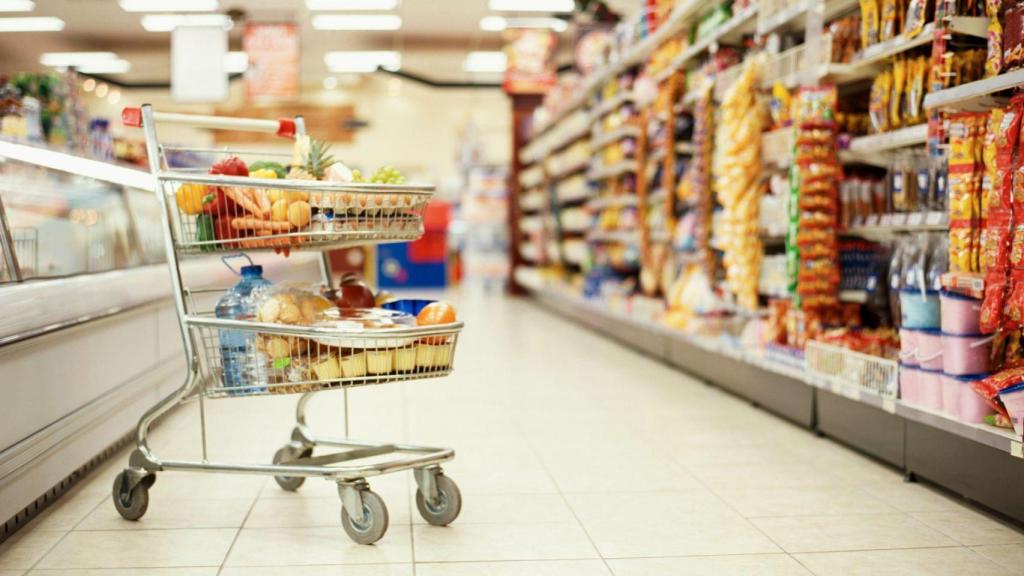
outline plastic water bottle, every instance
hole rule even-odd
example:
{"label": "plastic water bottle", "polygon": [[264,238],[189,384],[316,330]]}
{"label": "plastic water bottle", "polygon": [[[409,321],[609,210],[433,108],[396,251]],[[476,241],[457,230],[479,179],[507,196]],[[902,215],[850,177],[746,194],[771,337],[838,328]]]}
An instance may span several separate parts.
{"label": "plastic water bottle", "polygon": [[[266,391],[267,375],[263,360],[255,349],[255,333],[236,330],[221,330],[219,335],[223,373],[224,386],[228,388],[246,387],[250,389],[249,393],[256,393]],[[255,315],[254,292],[258,294],[260,288],[270,287],[270,283],[262,277],[262,266],[250,265],[241,268],[242,280],[220,298],[214,311],[217,318],[240,320],[252,319]]]}

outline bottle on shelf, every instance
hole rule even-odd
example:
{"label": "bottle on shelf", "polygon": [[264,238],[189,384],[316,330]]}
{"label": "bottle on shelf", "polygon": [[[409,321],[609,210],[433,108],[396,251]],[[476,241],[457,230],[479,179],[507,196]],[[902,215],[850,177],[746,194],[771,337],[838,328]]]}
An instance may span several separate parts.
{"label": "bottle on shelf", "polygon": [[[221,330],[219,334],[223,375],[223,387],[234,388],[244,387],[251,388],[254,393],[264,391],[268,380],[265,363],[255,346],[255,334],[251,332],[232,330]],[[272,284],[262,277],[262,266],[251,264],[240,269],[241,280],[221,297],[215,308],[215,317],[223,319],[245,320],[254,318],[256,309],[255,298],[263,290]]]}

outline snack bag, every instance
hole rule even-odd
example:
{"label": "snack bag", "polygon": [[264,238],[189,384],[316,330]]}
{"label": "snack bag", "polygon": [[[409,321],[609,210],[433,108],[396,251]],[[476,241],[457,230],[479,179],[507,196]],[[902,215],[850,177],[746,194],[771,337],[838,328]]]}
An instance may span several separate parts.
{"label": "snack bag", "polygon": [[895,37],[899,34],[899,5],[902,3],[897,0],[881,0],[879,40],[884,42]]}
{"label": "snack bag", "polygon": [[982,333],[989,334],[995,333],[1002,323],[1002,316],[1007,282],[1005,273],[1002,271],[991,272],[986,276],[984,296],[980,313],[979,329]]}
{"label": "snack bag", "polygon": [[906,87],[907,71],[907,60],[903,58],[898,58],[893,63],[891,84],[892,88],[892,93],[889,103],[889,125],[890,129],[895,129],[900,127],[903,122],[903,95]]}
{"label": "snack bag", "polygon": [[886,132],[889,128],[889,99],[891,95],[892,77],[891,72],[887,70],[876,77],[872,85],[869,100],[869,114],[871,122],[871,126],[874,132]]}
{"label": "snack bag", "polygon": [[879,13],[878,0],[860,0],[861,24],[861,49],[864,49],[879,42]]}
{"label": "snack bag", "polygon": [[920,34],[924,26],[928,4],[927,0],[910,0],[909,4],[907,7],[905,18],[905,25],[903,29],[903,35],[907,38],[913,38]]}

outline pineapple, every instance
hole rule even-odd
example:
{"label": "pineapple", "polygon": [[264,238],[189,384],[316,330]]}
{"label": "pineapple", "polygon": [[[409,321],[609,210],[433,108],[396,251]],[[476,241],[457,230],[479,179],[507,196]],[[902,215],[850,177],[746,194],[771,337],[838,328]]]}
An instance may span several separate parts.
{"label": "pineapple", "polygon": [[291,179],[314,180],[323,180],[327,169],[337,161],[329,154],[331,145],[304,137],[297,140],[295,147],[296,156],[293,160],[293,165],[290,170],[287,177]]}

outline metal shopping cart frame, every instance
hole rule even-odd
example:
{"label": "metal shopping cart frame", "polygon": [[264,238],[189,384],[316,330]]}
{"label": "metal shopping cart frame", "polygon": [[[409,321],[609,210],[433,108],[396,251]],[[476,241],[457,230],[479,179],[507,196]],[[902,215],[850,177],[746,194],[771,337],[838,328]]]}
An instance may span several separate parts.
{"label": "metal shopping cart frame", "polygon": [[[189,290],[184,284],[180,267],[181,258],[190,254],[233,253],[239,249],[287,251],[312,247],[320,250],[320,270],[324,283],[331,288],[330,248],[413,240],[423,233],[422,213],[433,192],[432,186],[356,184],[302,180],[276,180],[217,175],[170,169],[165,154],[175,148],[159,144],[156,123],[168,123],[201,128],[269,133],[292,139],[305,137],[304,119],[262,120],[155,112],[150,105],[123,110],[124,124],[144,129],[149,162],[161,208],[167,258],[188,370],[184,385],[145,412],[136,427],[136,449],[131,453],[127,467],[115,477],[112,494],[115,507],[125,520],[139,520],[147,511],[150,489],[158,472],[171,471],[272,475],[283,490],[295,491],[311,476],[336,481],[342,505],[341,523],[351,539],[368,545],[382,538],[388,527],[388,512],[382,498],[370,490],[367,478],[412,469],[417,486],[416,504],[423,518],[432,525],[448,525],[461,511],[461,495],[456,484],[442,472],[441,464],[454,459],[454,449],[359,441],[348,439],[349,387],[445,376],[451,372],[461,323],[369,330],[223,319],[199,310],[194,297],[206,291]],[[275,453],[271,464],[221,462],[208,460],[205,401],[210,398],[233,398],[276,393],[300,393],[291,440]],[[303,226],[281,223],[265,233],[198,239],[199,216],[187,214],[174,200],[177,188],[184,185],[205,186],[219,194],[221,190],[245,191],[271,189],[309,200],[288,200],[285,207],[301,202],[309,213],[334,214],[330,222]],[[202,449],[202,460],[165,460],[156,455],[148,444],[150,429],[158,417],[198,396]],[[262,375],[267,369],[270,344],[284,344],[288,367],[280,369],[281,382],[257,379],[257,386],[230,387],[220,337],[224,331],[246,335],[246,347],[240,357]],[[341,389],[344,396],[345,439],[316,435],[307,422],[306,409],[316,392]],[[261,227],[271,226],[234,206],[235,214],[220,214],[232,223],[245,222]],[[219,155],[232,154],[232,149],[188,149]],[[292,366],[292,356],[308,362],[301,370]],[[314,456],[315,448],[331,450]]]}

